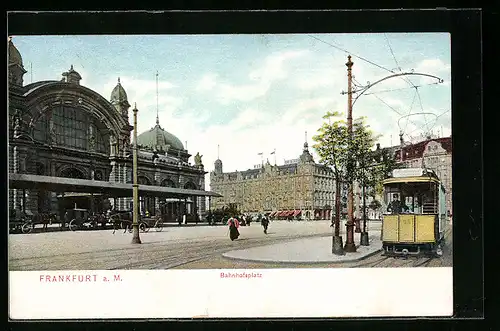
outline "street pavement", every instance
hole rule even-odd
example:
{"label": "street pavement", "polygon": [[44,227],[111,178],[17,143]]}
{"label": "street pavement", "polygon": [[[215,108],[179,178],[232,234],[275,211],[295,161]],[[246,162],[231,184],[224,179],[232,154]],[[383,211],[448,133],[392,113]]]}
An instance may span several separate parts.
{"label": "street pavement", "polygon": [[131,244],[131,234],[120,230],[113,234],[111,230],[77,231],[59,231],[55,232],[9,235],[9,270],[65,270],[72,269],[77,270],[86,269],[90,270],[129,269],[161,269],[170,268],[207,257],[221,254],[227,251],[248,248],[302,238],[318,236],[331,236],[332,230],[328,221],[295,222],[275,221],[270,223],[268,235],[264,234],[261,226],[257,224],[240,228],[241,237],[233,242],[229,240],[227,227],[202,225],[194,226],[166,227],[161,232],[157,232],[153,229],[146,233],[140,233],[142,244],[138,245]]}
{"label": "street pavement", "polygon": [[[369,231],[369,246],[360,246],[360,233],[354,233],[354,240],[357,247],[356,252],[339,255],[332,254],[332,247],[333,241],[331,236],[318,238],[310,238],[300,239],[288,242],[280,243],[241,250],[234,250],[221,254],[225,257],[240,260],[263,262],[286,263],[327,263],[354,262],[375,254],[381,251],[382,247],[382,243],[380,239],[380,231]],[[343,238],[345,244],[346,235]]]}
{"label": "street pavement", "polygon": [[[240,237],[234,241],[229,240],[227,226],[209,226],[205,224],[194,226],[166,227],[161,233],[152,229],[147,233],[140,233],[142,245],[131,244],[132,235],[119,230],[114,235],[112,230],[78,231],[74,232],[66,231],[9,235],[9,270],[102,270],[125,269],[197,269],[238,268],[313,267],[353,267],[357,264],[366,265],[372,263],[374,267],[381,255],[380,229],[381,221],[369,222],[370,246],[357,246],[357,252],[339,256],[332,254],[332,230],[328,221],[275,221],[270,223],[268,234],[264,234],[261,226],[255,223],[250,226],[240,227]],[[445,250],[446,259],[432,262],[430,266],[451,266],[451,248]],[[399,266],[391,258],[380,266]],[[355,244],[359,245],[359,234],[355,234]],[[346,238],[345,227],[341,234],[345,243]]]}

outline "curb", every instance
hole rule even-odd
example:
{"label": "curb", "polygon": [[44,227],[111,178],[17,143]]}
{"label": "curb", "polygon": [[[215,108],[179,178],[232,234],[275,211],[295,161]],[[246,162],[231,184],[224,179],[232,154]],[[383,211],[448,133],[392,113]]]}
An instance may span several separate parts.
{"label": "curb", "polygon": [[257,259],[251,259],[238,257],[228,256],[224,255],[228,252],[222,254],[222,257],[227,259],[239,261],[252,262],[260,263],[277,264],[338,264],[356,262],[363,260],[376,254],[382,252],[382,248],[379,249],[360,257],[347,260],[335,261],[292,261],[274,260],[276,261]]}

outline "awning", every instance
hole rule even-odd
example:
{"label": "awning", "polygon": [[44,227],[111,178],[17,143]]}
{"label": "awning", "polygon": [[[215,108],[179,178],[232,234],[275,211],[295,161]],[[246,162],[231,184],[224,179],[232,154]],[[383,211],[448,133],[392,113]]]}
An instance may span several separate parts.
{"label": "awning", "polygon": [[294,217],[300,214],[301,214],[301,210],[295,210],[293,213],[293,215]]}
{"label": "awning", "polygon": [[269,216],[270,217],[275,216],[273,215],[277,212],[275,211],[274,211],[270,213]]}
{"label": "awning", "polygon": [[[9,173],[9,189],[39,189],[56,192],[72,192],[99,193],[111,197],[132,197],[133,193],[133,184],[90,180],[36,175],[26,174],[17,174]],[[223,196],[215,192],[199,190],[184,189],[160,186],[143,185],[139,183],[138,187],[140,195],[176,198],[186,198],[190,196],[198,196],[221,197]]]}
{"label": "awning", "polygon": [[287,211],[281,211],[278,216],[286,216]]}
{"label": "awning", "polygon": [[94,196],[95,197],[103,195],[100,193],[91,193],[73,192],[66,192],[63,194],[59,194],[58,193],[57,198],[64,198],[83,197],[90,197]]}

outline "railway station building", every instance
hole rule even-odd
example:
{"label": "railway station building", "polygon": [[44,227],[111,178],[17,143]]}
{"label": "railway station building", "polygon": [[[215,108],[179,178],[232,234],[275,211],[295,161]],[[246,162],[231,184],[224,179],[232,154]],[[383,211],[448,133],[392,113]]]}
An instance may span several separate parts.
{"label": "railway station building", "polygon": [[[26,73],[21,54],[10,39],[8,45],[8,79],[9,85],[8,108],[8,147],[9,173],[51,176],[56,183],[59,178],[72,178],[90,180],[95,182],[132,183],[132,151],[131,132],[133,128],[130,124],[129,114],[130,104],[124,87],[119,80],[108,98],[80,84],[82,78],[72,65],[59,79],[42,81],[24,84],[23,77]],[[183,199],[143,195],[140,200],[140,212],[152,215],[161,212],[174,218],[182,212],[192,218],[205,214],[205,171],[200,157],[193,166],[189,161],[191,155],[178,138],[163,128],[157,116],[156,122],[149,130],[138,135],[138,181],[140,185],[169,187],[199,193],[189,196],[183,195]],[[39,189],[9,189],[9,209],[11,215],[19,215],[20,210],[28,214],[47,213],[62,213],[60,199],[66,193]],[[131,196],[111,199],[107,196],[93,205],[97,209],[113,208],[119,211],[131,210]],[[70,204],[86,202],[74,200]]]}

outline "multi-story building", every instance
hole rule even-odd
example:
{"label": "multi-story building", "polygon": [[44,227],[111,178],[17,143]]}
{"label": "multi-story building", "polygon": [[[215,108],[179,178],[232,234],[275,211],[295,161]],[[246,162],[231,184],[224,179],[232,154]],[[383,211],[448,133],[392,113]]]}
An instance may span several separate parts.
{"label": "multi-story building", "polygon": [[428,137],[426,140],[413,144],[406,145],[402,148],[398,148],[395,152],[395,157],[397,162],[403,163],[405,167],[417,167],[428,168],[436,172],[442,183],[446,191],[446,207],[448,211],[452,211],[452,137],[434,138]]}
{"label": "multi-story building", "polygon": [[[410,168],[427,168],[435,171],[442,183],[446,191],[446,207],[448,211],[452,212],[452,137],[435,138],[428,137],[425,140],[411,144],[400,141],[400,145],[383,148],[382,149],[386,151],[388,155],[393,155],[397,163],[404,167]],[[362,185],[356,182],[354,186],[355,200],[355,216],[362,219]],[[367,217],[370,219],[376,219],[380,217],[382,210],[373,210],[367,207]],[[366,205],[369,206],[373,200],[377,200],[383,204],[383,198],[379,196],[372,197],[367,195]],[[380,144],[377,144],[377,150],[381,149]]]}
{"label": "multi-story building", "polygon": [[308,143],[305,141],[302,153],[299,158],[283,165],[271,165],[268,161],[260,167],[243,171],[230,172],[224,173],[221,160],[217,159],[214,164],[214,171],[210,172],[210,182],[211,190],[224,196],[211,199],[211,207],[216,209],[232,204],[237,206],[240,211],[247,213],[268,213],[272,216],[291,216],[304,219],[329,219],[334,201],[334,191],[335,185],[332,171],[327,166],[316,164],[308,149]]}
{"label": "multi-story building", "polygon": [[[126,93],[119,79],[108,100],[96,92],[80,84],[81,76],[72,66],[63,76],[61,80],[49,80],[23,85],[23,75],[27,72],[24,68],[21,54],[9,39],[8,50],[9,104],[9,172],[13,173],[52,176],[56,182],[58,177],[64,177],[123,183],[132,183],[132,154],[130,133],[133,128],[129,123],[129,104]],[[190,155],[177,137],[161,128],[157,117],[156,126],[138,136],[138,184],[175,187],[182,189],[205,190],[204,177],[206,173],[199,158],[194,166],[189,163]],[[24,190],[9,189],[10,211],[24,211],[30,214],[58,212],[58,195],[54,192],[37,189]],[[161,198],[141,198],[140,209],[154,215],[161,206],[165,208],[164,212],[174,217],[180,213],[194,215],[204,213],[206,199],[194,196],[190,199],[160,202]],[[116,210],[129,210],[131,198],[121,197],[113,200]]]}

